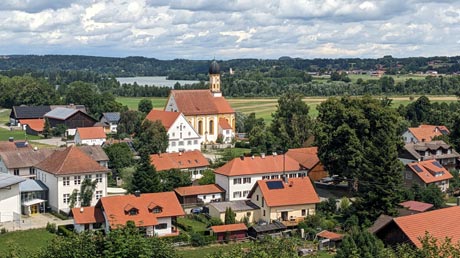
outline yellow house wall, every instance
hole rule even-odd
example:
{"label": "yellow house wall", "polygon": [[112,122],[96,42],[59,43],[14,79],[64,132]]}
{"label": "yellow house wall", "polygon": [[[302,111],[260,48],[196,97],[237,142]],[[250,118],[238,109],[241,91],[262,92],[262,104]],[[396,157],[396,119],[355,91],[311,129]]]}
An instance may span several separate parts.
{"label": "yellow house wall", "polygon": [[297,205],[287,206],[273,207],[269,208],[270,218],[270,220],[275,220],[280,219],[281,221],[281,212],[284,211],[288,211],[288,219],[294,219],[298,217],[306,217],[301,215],[303,214],[301,212],[304,208],[306,212],[306,216],[315,214],[315,204],[307,204],[305,205]]}

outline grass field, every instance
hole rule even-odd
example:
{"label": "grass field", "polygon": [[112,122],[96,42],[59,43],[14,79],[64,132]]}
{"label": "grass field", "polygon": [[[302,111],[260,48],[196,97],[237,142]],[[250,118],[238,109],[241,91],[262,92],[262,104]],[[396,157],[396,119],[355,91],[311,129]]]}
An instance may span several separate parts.
{"label": "grass field", "polygon": [[178,219],[177,217],[177,222],[187,226],[191,226],[194,232],[198,232],[205,231],[207,227],[207,225],[201,222],[196,220],[183,217],[179,217]]}
{"label": "grass field", "polygon": [[3,254],[8,253],[11,251],[15,251],[21,257],[30,257],[31,254],[35,254],[40,250],[47,246],[56,235],[50,233],[44,229],[32,229],[34,230],[17,231],[13,232],[9,232],[5,234],[0,235],[0,251]]}
{"label": "grass field", "polygon": [[[20,130],[15,131],[11,131],[3,128],[0,128],[0,141],[5,141],[9,139],[9,137],[14,137],[14,140],[25,140],[26,138],[25,131],[18,131]],[[27,135],[27,140],[37,140],[42,138],[39,136]]]}
{"label": "grass field", "polygon": [[[234,110],[240,112],[247,114],[254,112],[258,118],[263,118],[267,123],[271,122],[272,118],[271,114],[276,110],[278,98],[256,98],[252,99],[240,98],[227,98],[227,100]],[[316,107],[328,98],[322,97],[307,97],[302,100],[310,107],[310,115],[315,118],[318,114]],[[396,108],[400,105],[408,105],[411,101],[409,96],[396,96],[392,97],[388,97],[393,99],[392,107]],[[131,109],[137,109],[137,103],[143,98],[117,98],[117,100],[124,105],[126,105]],[[444,102],[448,103],[457,101],[457,96],[428,96],[431,102]],[[166,102],[166,98],[151,98],[155,109],[163,109]],[[414,101],[420,96],[414,96]]]}

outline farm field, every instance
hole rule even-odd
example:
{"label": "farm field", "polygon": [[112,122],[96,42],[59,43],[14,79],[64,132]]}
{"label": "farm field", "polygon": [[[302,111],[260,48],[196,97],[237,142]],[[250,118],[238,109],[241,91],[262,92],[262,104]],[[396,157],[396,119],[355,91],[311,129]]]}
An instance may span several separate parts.
{"label": "farm field", "polygon": [[[270,123],[272,119],[271,115],[276,109],[278,98],[256,98],[252,99],[242,98],[226,98],[229,103],[236,111],[248,114],[252,112],[256,112],[256,117],[265,119],[266,123]],[[327,99],[326,97],[306,97],[302,100],[310,107],[310,116],[315,117],[319,114],[316,108],[319,104]],[[409,96],[389,96],[392,100],[393,98],[392,107],[396,108],[401,105],[406,105],[413,101],[414,101],[420,96],[413,96],[415,99],[411,101]],[[116,100],[125,105],[127,105],[130,109],[137,110],[137,104],[142,98],[131,98],[123,97]],[[428,96],[431,102],[441,102],[450,103],[458,100],[456,96]],[[150,98],[155,109],[163,109],[166,102],[166,98]]]}

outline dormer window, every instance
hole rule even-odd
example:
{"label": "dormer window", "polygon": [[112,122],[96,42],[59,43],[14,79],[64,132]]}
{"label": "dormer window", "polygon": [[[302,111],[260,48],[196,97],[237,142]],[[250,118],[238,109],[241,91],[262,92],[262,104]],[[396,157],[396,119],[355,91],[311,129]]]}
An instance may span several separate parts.
{"label": "dormer window", "polygon": [[150,212],[155,214],[163,212],[162,211],[162,207],[152,202],[151,202],[148,207],[148,209]]}
{"label": "dormer window", "polygon": [[156,207],[152,210],[152,213],[161,213],[162,212],[162,208],[158,206]]}
{"label": "dormer window", "polygon": [[125,214],[129,214],[130,216],[137,215],[139,214],[139,210],[133,206],[129,204],[127,204],[124,209],[125,213]]}

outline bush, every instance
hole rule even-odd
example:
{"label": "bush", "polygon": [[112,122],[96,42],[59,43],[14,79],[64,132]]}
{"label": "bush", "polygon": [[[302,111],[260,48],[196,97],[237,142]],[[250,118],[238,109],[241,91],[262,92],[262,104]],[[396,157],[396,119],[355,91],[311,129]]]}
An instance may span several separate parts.
{"label": "bush", "polygon": [[236,142],[235,143],[235,148],[245,148],[249,149],[250,147],[250,146],[249,142],[246,142],[238,141]]}
{"label": "bush", "polygon": [[46,230],[51,233],[54,234],[57,232],[56,225],[57,224],[53,223],[47,222],[46,226]]}
{"label": "bush", "polygon": [[197,233],[192,233],[191,236],[191,245],[196,247],[199,246],[203,246],[207,244],[206,241],[205,237],[201,234]]}
{"label": "bush", "polygon": [[1,228],[0,230],[0,234],[4,234],[8,232],[9,231],[5,228]]}
{"label": "bush", "polygon": [[66,228],[66,225],[60,225],[59,227],[58,225],[58,229],[57,231],[59,235],[62,235],[67,237],[72,235],[73,233],[72,231]]}
{"label": "bush", "polygon": [[223,225],[223,223],[221,219],[216,217],[211,217],[209,220],[208,224],[208,228],[210,226]]}
{"label": "bush", "polygon": [[50,211],[49,213],[62,220],[64,220],[68,219],[68,218],[67,214],[66,214],[62,212],[58,213],[54,211]]}

